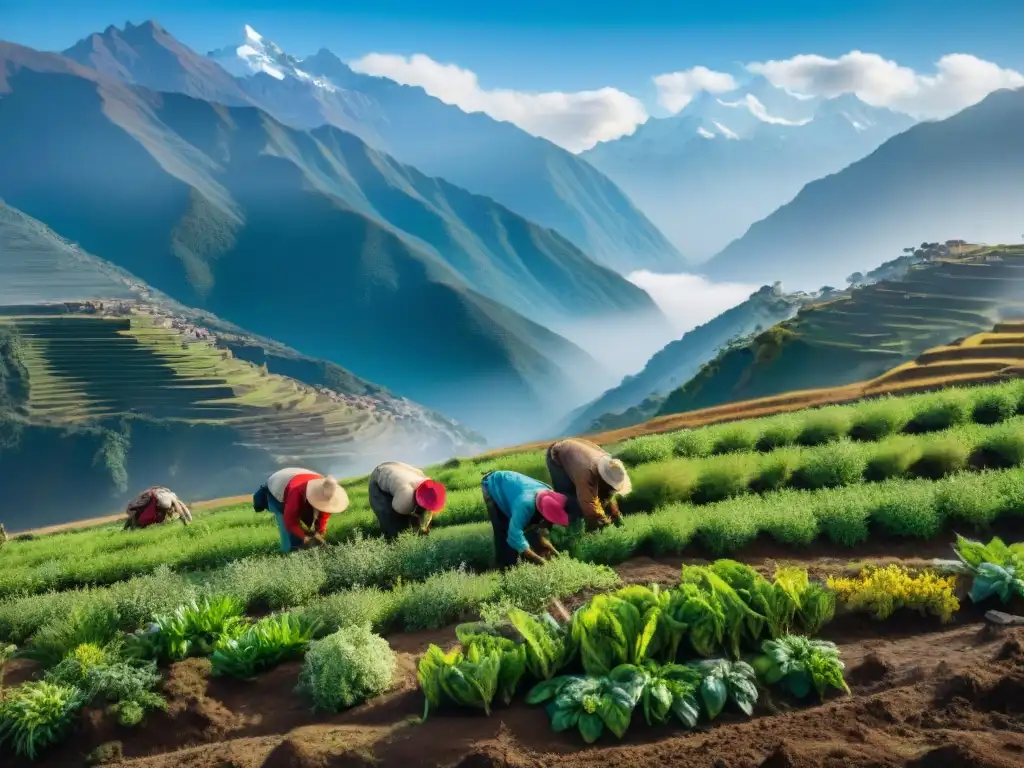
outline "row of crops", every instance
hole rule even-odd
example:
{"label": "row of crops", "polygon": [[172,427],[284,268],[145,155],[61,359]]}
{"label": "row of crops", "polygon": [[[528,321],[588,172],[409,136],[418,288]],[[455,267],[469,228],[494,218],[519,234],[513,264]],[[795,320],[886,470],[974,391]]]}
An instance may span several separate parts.
{"label": "row of crops", "polygon": [[[837,615],[864,613],[882,621],[905,610],[947,621],[959,610],[958,575],[940,575],[928,570],[913,573],[898,566],[865,569],[859,576],[815,582],[803,568],[779,568],[770,579],[735,561],[721,559],[708,566],[683,566],[678,585],[668,588],[633,586],[595,595],[562,624],[538,611],[538,594],[508,592],[482,612],[483,620],[456,628],[458,647],[448,652],[432,645],[420,660],[418,674],[425,701],[424,718],[439,708],[491,709],[512,704],[524,690],[527,704],[545,704],[554,731],[578,730],[584,742],[594,742],[607,732],[622,739],[638,709],[650,725],[673,722],[690,729],[730,708],[751,716],[765,691],[799,700],[849,692],[839,649],[828,640],[815,639]],[[257,620],[246,618],[242,602],[228,595],[211,595],[154,615],[134,631],[124,632],[124,616],[107,606],[75,611],[55,630],[37,633],[22,650],[0,646],[0,661],[16,653],[38,661],[45,670],[41,679],[0,691],[0,748],[32,760],[67,737],[77,714],[85,706],[104,708],[124,727],[137,727],[168,705],[158,686],[168,665],[192,657],[209,657],[213,674],[249,681],[286,661],[303,659],[296,687],[315,710],[336,712],[385,693],[393,683],[396,660],[390,645],[356,617],[339,627],[313,612],[278,612]],[[1024,596],[1024,546],[993,540],[987,544],[958,537],[955,549],[972,602],[1007,601]],[[539,573],[558,563],[542,567],[520,566],[513,574]]]}
{"label": "row of crops", "polygon": [[[832,488],[858,490],[833,497],[844,500],[888,497],[889,490],[908,482],[913,494],[930,495],[912,481],[953,476],[968,488],[1000,481],[965,477],[962,473],[1015,468],[1024,464],[1024,420],[1018,416],[1023,390],[1018,382],[1002,385],[882,400],[639,438],[612,449],[631,467],[634,491],[622,504],[627,513],[647,512],[676,504],[734,504],[727,508],[713,506],[714,512],[761,516],[756,510],[775,507],[780,497],[797,504],[790,516],[803,531],[817,530],[843,542],[850,538],[810,524],[803,493]],[[114,583],[165,565],[187,572],[221,568],[240,558],[277,552],[277,532],[268,520],[245,505],[203,515],[186,530],[171,527],[127,537],[114,527],[22,540],[4,550],[0,576],[0,597]],[[435,520],[436,532],[487,520],[478,487],[481,476],[492,469],[511,469],[548,481],[543,452],[531,452],[478,461],[454,461],[431,472],[450,489],[448,508]],[[352,507],[332,522],[327,536],[335,544],[377,534],[376,520],[368,505],[365,478],[346,483]],[[923,516],[970,520],[990,511],[979,513],[954,509]],[[667,538],[660,551],[671,552],[689,545],[692,537],[675,534]],[[612,548],[621,537],[600,535],[581,547]],[[488,555],[464,557],[469,568],[489,568]],[[479,540],[486,550],[486,534],[477,528],[454,536]],[[706,512],[686,507],[686,514],[701,529]],[[633,529],[650,526],[641,520]],[[389,574],[409,578],[409,572]]]}

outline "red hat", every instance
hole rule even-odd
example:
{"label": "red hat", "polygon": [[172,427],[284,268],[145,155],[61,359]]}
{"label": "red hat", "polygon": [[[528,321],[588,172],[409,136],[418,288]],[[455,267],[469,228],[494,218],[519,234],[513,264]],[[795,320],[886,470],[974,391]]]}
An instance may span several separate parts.
{"label": "red hat", "polygon": [[568,499],[565,495],[549,490],[538,492],[536,499],[536,506],[541,516],[554,525],[563,526],[569,526],[569,517],[566,508]]}
{"label": "red hat", "polygon": [[417,504],[424,509],[435,513],[439,512],[444,508],[446,501],[446,490],[443,484],[432,479],[426,479],[417,486],[415,493],[415,499]]}

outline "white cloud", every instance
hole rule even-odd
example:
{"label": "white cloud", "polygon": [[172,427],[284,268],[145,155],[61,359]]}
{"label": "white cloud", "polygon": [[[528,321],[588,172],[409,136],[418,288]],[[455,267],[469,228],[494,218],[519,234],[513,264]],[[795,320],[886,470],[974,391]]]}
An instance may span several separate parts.
{"label": "white cloud", "polygon": [[683,273],[677,274],[659,274],[646,271],[639,271],[629,275],[628,279],[649,294],[673,324],[679,335],[707,321],[746,300],[760,286],[735,283],[715,283],[697,275]]}
{"label": "white cloud", "polygon": [[701,90],[713,93],[722,93],[735,90],[739,85],[731,74],[714,71],[702,66],[697,66],[688,70],[658,75],[653,78],[658,94],[658,103],[673,114],[680,112]]}
{"label": "white cloud", "polygon": [[616,89],[608,87],[593,91],[533,93],[506,89],[484,89],[475,73],[452,64],[442,64],[421,53],[406,57],[398,55],[372,53],[350,64],[355,71],[387,78],[406,85],[422,87],[428,94],[468,112],[483,112],[495,119],[510,122],[532,134],[546,138],[575,153],[592,147],[597,143],[632,134],[636,127],[647,120],[648,115],[642,103],[636,98]]}
{"label": "white cloud", "polygon": [[764,104],[752,94],[746,94],[744,97],[736,101],[728,102],[718,98],[718,102],[724,106],[737,108],[744,107],[755,117],[759,120],[766,123],[790,126],[800,126],[808,124],[812,120],[808,119],[794,121],[779,117],[774,116],[769,114]]}
{"label": "white cloud", "polygon": [[1024,86],[1024,76],[1017,72],[967,54],[950,54],[938,59],[933,74],[923,74],[875,54],[853,51],[835,59],[814,55],[799,55],[786,60],[749,63],[748,70],[766,77],[773,84],[800,95],[832,97],[852,93],[869,105],[894,109],[922,119],[946,117],[978,102],[994,90]]}

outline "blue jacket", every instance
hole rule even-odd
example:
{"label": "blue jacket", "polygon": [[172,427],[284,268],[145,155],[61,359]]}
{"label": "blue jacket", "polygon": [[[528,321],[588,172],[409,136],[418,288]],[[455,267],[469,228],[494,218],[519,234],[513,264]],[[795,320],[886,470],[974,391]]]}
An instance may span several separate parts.
{"label": "blue jacket", "polygon": [[550,486],[520,473],[509,471],[497,471],[490,474],[484,481],[487,492],[498,507],[509,519],[507,542],[515,551],[522,553],[528,549],[529,545],[524,531],[530,524],[537,512],[536,505],[536,496],[540,491],[551,490]]}

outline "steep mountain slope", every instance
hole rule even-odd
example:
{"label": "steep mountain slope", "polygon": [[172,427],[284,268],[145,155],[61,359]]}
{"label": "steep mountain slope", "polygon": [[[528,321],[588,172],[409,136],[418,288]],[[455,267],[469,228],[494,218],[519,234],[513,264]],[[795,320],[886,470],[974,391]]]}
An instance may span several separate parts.
{"label": "steep mountain slope", "polygon": [[658,415],[683,412],[739,401],[767,397],[793,391],[840,386],[875,378],[930,349],[988,329],[1001,320],[1024,318],[1024,246],[1000,246],[967,250],[964,255],[951,254],[891,271],[877,282],[865,282],[841,298],[803,308],[794,318],[768,329],[749,344],[726,351],[704,367],[694,378],[668,396]]}
{"label": "steep mountain slope", "polygon": [[247,26],[242,44],[212,52],[213,59],[237,75],[248,75],[240,82],[253,99],[281,120],[305,128],[327,123],[355,133],[372,145],[433,176],[439,176],[470,191],[490,197],[528,219],[560,232],[594,259],[625,274],[641,269],[666,272],[678,271],[682,261],[677,251],[613,183],[583,160],[547,141],[530,135],[510,123],[499,122],[481,113],[468,114],[427,95],[422,89],[399,85],[389,80],[355,73],[326,48],[300,62]]}
{"label": "steep mountain slope", "polygon": [[[529,297],[525,310],[559,291],[567,311],[584,311],[595,295],[614,302],[603,286],[618,276],[591,263],[563,239],[518,218],[493,203],[402,166],[336,129],[324,127],[310,134],[286,128],[255,108],[227,108],[183,96],[130,88],[58,56],[4,44],[0,48],[0,127],[6,139],[0,147],[0,196],[51,227],[186,304],[200,306],[258,334],[277,339],[307,354],[345,364],[356,372],[492,433],[529,431],[578,396],[577,382],[601,380],[592,360],[573,345],[484,294],[522,296],[513,282],[546,282],[552,294]],[[474,264],[492,264],[489,282],[471,285],[455,270],[470,272]],[[645,293],[616,290],[619,302],[649,311],[652,305]],[[555,284],[550,273],[558,268],[582,288],[576,300],[566,285]]]}
{"label": "steep mountain slope", "polygon": [[581,156],[617,183],[686,256],[701,261],[714,255],[750,226],[793,198],[806,183],[837,171],[870,153],[887,139],[914,124],[911,118],[883,109],[871,108],[851,95],[829,100],[800,100],[758,78],[742,89],[725,95],[700,94],[675,117],[650,120],[630,136],[598,145]]}
{"label": "steep mountain slope", "polygon": [[[790,288],[840,283],[851,271],[868,269],[880,262],[882,254],[895,252],[908,243],[961,237],[973,242],[1011,242],[1019,240],[1024,199],[1024,134],[1018,128],[1024,118],[1024,91],[997,91],[978,104],[940,122],[922,123],[890,139],[870,155],[835,174],[806,185],[792,201],[752,227],[743,237],[729,245],[703,268],[711,278],[722,279],[739,274],[750,280],[782,279]],[[876,254],[875,261],[865,262],[865,254]]]}
{"label": "steep mountain slope", "polygon": [[215,63],[184,46],[155,21],[147,21],[137,26],[127,21],[123,30],[111,25],[103,32],[90,35],[65,51],[63,55],[79,63],[127,83],[142,85],[157,91],[181,92],[191,96],[232,106],[251,104],[251,101],[237,81]]}
{"label": "steep mountain slope", "polygon": [[[274,466],[297,463],[344,474],[365,471],[384,458],[424,462],[477,452],[484,444],[479,436],[433,411],[403,399],[327,361],[309,358],[280,344],[254,336],[211,315],[178,305],[130,274],[74,246],[31,217],[0,202],[0,481],[12,489],[4,519],[10,526],[22,511],[33,516],[22,525],[66,522],[77,517],[112,512],[143,484],[167,483],[188,496],[208,498],[239,493],[254,487]],[[55,502],[49,505],[31,492],[42,484],[53,491]],[[74,495],[73,506],[60,500]],[[55,459],[40,463],[41,454]]]}
{"label": "steep mountain slope", "polygon": [[566,431],[570,434],[579,434],[626,426],[652,418],[662,404],[659,399],[691,379],[703,365],[714,357],[720,349],[735,339],[748,336],[788,318],[812,298],[805,294],[785,295],[778,284],[774,286],[764,286],[742,303],[690,331],[655,354],[638,374],[626,377],[619,386],[609,390],[577,413]]}

